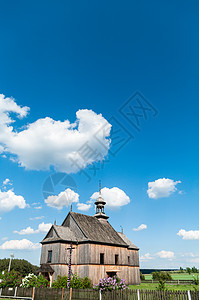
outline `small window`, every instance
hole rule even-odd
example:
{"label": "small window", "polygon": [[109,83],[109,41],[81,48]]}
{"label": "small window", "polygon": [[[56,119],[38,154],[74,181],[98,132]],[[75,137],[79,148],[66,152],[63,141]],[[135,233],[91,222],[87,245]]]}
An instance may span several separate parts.
{"label": "small window", "polygon": [[104,263],[104,253],[100,253],[100,264],[103,265]]}
{"label": "small window", "polygon": [[128,265],[130,265],[130,256],[128,256]]}
{"label": "small window", "polygon": [[118,265],[118,255],[115,255],[115,265]]}
{"label": "small window", "polygon": [[52,250],[51,250],[49,251],[48,252],[48,257],[47,262],[50,263],[52,262]]}

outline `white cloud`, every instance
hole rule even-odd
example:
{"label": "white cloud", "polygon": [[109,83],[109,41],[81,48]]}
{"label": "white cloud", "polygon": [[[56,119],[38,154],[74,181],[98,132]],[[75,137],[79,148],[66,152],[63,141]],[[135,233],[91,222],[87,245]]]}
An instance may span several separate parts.
{"label": "white cloud", "polygon": [[[101,192],[102,196],[106,203],[107,207],[113,208],[117,208],[128,204],[130,203],[130,199],[125,193],[125,192],[117,187],[109,188],[106,187],[101,190]],[[91,197],[91,199],[92,201],[97,199],[99,196],[99,192],[95,192]]]}
{"label": "white cloud", "polygon": [[45,199],[45,203],[47,203],[47,206],[53,207],[59,209],[59,210],[61,209],[65,206],[67,207],[73,203],[77,203],[79,201],[79,197],[78,193],[76,193],[69,188],[68,188],[64,191],[59,193],[61,194],[57,195],[54,195],[50,196],[49,195],[47,199]]}
{"label": "white cloud", "polygon": [[38,216],[34,217],[30,217],[29,220],[41,220],[45,218],[44,216]]}
{"label": "white cloud", "polygon": [[0,240],[5,241],[9,238],[8,237],[4,237]]}
{"label": "white cloud", "polygon": [[142,223],[139,227],[135,228],[133,228],[133,231],[141,231],[147,229],[147,225],[143,224]]}
{"label": "white cloud", "polygon": [[34,209],[38,209],[36,210],[42,209],[42,206],[35,206]]}
{"label": "white cloud", "polygon": [[165,259],[170,259],[174,258],[174,252],[170,251],[167,251],[163,250],[155,254],[159,257]]}
{"label": "white cloud", "polygon": [[152,257],[150,253],[147,253],[143,255],[139,258],[142,260],[151,260],[155,258],[153,257]]}
{"label": "white cloud", "polygon": [[79,203],[77,203],[77,209],[81,211],[87,211],[91,208],[91,204]]}
{"label": "white cloud", "polygon": [[161,258],[162,259],[166,259],[170,260],[175,258],[174,252],[170,251],[167,251],[163,250],[159,252],[158,252],[155,254],[153,254],[147,253],[141,256],[140,259],[143,261],[147,261],[156,259],[157,261],[157,257]]}
{"label": "white cloud", "polygon": [[[33,123],[29,124],[22,130],[18,131],[11,126],[14,121],[10,116],[11,112],[17,114],[17,117],[26,118],[29,108],[25,107],[21,107],[15,103],[14,99],[8,98],[0,94],[0,141],[1,151],[11,155],[10,159],[17,162],[21,166],[33,170],[48,170],[52,166],[58,171],[69,173],[74,172],[78,172],[80,168],[84,168],[88,165],[96,161],[102,161],[107,154],[110,146],[110,135],[111,125],[101,114],[97,114],[91,110],[83,109],[76,112],[76,121],[71,124],[69,120],[61,121],[56,121],[49,117],[37,120]],[[86,147],[89,142],[90,151],[86,157],[82,147]]]}
{"label": "white cloud", "polygon": [[9,184],[10,185],[12,185],[10,181],[10,179],[6,178],[3,182],[3,186],[5,186]]}
{"label": "white cloud", "polygon": [[12,240],[4,242],[0,247],[1,250],[32,250],[40,248],[42,246],[38,243],[32,243],[30,240],[24,239],[20,240]]}
{"label": "white cloud", "polygon": [[181,181],[175,181],[171,179],[162,178],[157,180],[156,180],[153,182],[149,182],[148,185],[148,189],[147,191],[149,198],[156,199],[164,197],[168,197],[177,190],[176,185],[179,183],[181,183]]}
{"label": "white cloud", "polygon": [[21,235],[27,235],[40,233],[44,233],[48,232],[52,225],[51,223],[46,223],[46,225],[43,221],[42,223],[38,225],[38,229],[35,230],[30,227],[30,226],[26,228],[19,231],[15,231],[13,232]]}
{"label": "white cloud", "polygon": [[13,190],[3,191],[0,190],[0,211],[5,212],[11,211],[12,210],[16,207],[23,209],[28,206],[26,203],[25,199],[21,196],[19,194],[19,196],[14,193]]}
{"label": "white cloud", "polygon": [[183,229],[182,229],[176,234],[181,237],[183,238],[181,239],[188,240],[199,240],[199,230],[193,230],[187,231]]}

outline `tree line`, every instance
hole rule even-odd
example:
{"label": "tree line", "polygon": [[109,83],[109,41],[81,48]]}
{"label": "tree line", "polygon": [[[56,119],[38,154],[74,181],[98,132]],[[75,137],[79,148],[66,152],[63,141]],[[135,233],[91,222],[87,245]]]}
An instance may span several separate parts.
{"label": "tree line", "polygon": [[[13,270],[21,274],[22,277],[24,277],[29,274],[32,273],[36,274],[36,271],[40,268],[37,266],[33,265],[29,262],[27,260],[21,259],[12,259],[11,267],[11,271]],[[8,270],[10,259],[6,259],[6,258],[4,259],[0,259],[0,272],[1,274],[3,270],[4,271]]]}

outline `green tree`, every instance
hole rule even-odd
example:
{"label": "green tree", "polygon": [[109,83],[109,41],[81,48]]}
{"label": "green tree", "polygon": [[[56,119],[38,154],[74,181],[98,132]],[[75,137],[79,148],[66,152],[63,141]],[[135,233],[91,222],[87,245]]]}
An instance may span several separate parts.
{"label": "green tree", "polygon": [[162,279],[159,279],[159,283],[157,289],[157,290],[161,291],[165,291],[166,289],[166,284],[165,286],[166,282],[166,281]]}
{"label": "green tree", "polygon": [[[11,265],[11,271],[14,270],[21,274],[22,276],[23,277],[24,277],[29,274],[32,273],[36,274],[36,272],[38,269],[38,267],[33,265],[27,261],[22,259],[13,259]],[[0,259],[0,272],[1,274],[3,270],[4,271],[8,270],[9,263],[10,259]]]}
{"label": "green tree", "polygon": [[157,280],[157,281],[161,280],[166,281],[172,281],[172,278],[169,272],[161,271],[154,271],[156,272],[152,272],[152,276],[153,280]]}
{"label": "green tree", "polygon": [[190,274],[191,274],[191,268],[187,267],[186,270],[187,273]]}
{"label": "green tree", "polygon": [[143,275],[141,271],[140,272],[140,277],[141,281],[144,281],[145,280],[145,276]]}
{"label": "green tree", "polygon": [[192,266],[192,273],[198,273],[198,269],[194,266],[193,268]]}
{"label": "green tree", "polygon": [[180,267],[180,273],[183,273],[184,271],[182,267]]}

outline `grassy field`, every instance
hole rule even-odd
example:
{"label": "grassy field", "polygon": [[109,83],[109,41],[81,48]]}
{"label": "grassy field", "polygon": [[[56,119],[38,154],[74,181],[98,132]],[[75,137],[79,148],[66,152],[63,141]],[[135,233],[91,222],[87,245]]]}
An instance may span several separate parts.
{"label": "grassy field", "polygon": [[[136,289],[149,290],[156,290],[158,286],[158,284],[146,283],[142,283],[139,285],[130,285],[129,288],[131,289],[138,290]],[[166,285],[168,284],[165,285],[167,290],[173,290],[177,291],[178,290],[182,291],[187,290],[193,290],[194,292],[195,288],[194,290],[195,285]],[[198,289],[199,291],[199,286]]]}
{"label": "grassy field", "polygon": [[[194,277],[199,279],[199,273],[190,273],[192,274],[184,273],[171,273],[172,279],[175,280],[190,280],[194,279]],[[144,274],[146,280],[152,280],[152,275],[150,274],[146,274],[146,275]]]}

